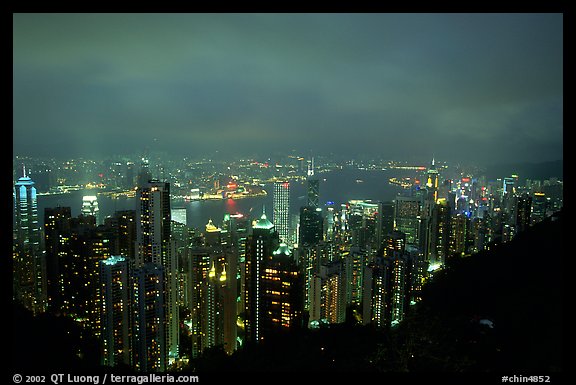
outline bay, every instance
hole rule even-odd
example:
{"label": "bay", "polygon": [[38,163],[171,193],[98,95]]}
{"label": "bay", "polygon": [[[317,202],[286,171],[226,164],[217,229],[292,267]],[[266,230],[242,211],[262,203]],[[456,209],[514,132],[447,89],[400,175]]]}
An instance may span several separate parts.
{"label": "bay", "polygon": [[[396,177],[417,176],[419,172],[408,170],[370,170],[344,169],[317,174],[316,178],[320,180],[319,202],[322,208],[330,201],[338,206],[350,200],[359,199],[382,201],[392,201],[397,195],[407,191],[396,185],[389,184],[389,178]],[[273,185],[268,184],[263,187],[268,192],[268,196],[247,198],[236,200],[211,200],[184,202],[172,202],[172,208],[186,208],[188,226],[204,230],[205,225],[211,219],[216,226],[221,226],[225,214],[241,213],[255,219],[261,216],[264,209],[268,219],[272,219]],[[107,196],[99,195],[93,190],[84,190],[61,195],[43,195],[38,197],[38,203],[39,223],[44,224],[44,208],[62,206],[71,207],[72,216],[77,216],[81,213],[82,199],[84,195],[97,195],[101,219],[113,215],[115,211],[124,210],[132,210],[136,208],[136,200],[132,198],[121,198],[113,199]],[[292,217],[297,216],[301,207],[306,205],[307,181],[291,181],[290,210]]]}

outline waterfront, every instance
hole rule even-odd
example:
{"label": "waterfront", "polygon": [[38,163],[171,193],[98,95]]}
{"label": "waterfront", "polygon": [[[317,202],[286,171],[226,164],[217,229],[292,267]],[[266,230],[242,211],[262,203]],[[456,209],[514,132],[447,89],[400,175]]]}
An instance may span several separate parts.
{"label": "waterfront", "polygon": [[[337,205],[353,199],[366,199],[386,201],[393,200],[396,195],[405,191],[401,186],[389,184],[389,179],[393,177],[413,177],[418,175],[418,171],[344,169],[319,174],[315,176],[320,180],[320,193],[319,200],[321,205],[332,202]],[[260,216],[264,207],[269,218],[272,218],[272,210],[273,192],[272,185],[268,184],[263,188],[268,192],[267,196],[240,199],[181,201],[172,201],[172,208],[186,208],[188,226],[203,229],[210,218],[216,225],[221,226],[224,213],[234,213],[239,212],[252,218],[256,218]],[[44,208],[49,207],[66,206],[71,207],[72,215],[79,216],[81,207],[83,195],[96,195],[96,190],[81,190],[59,195],[44,195],[38,197],[39,222],[43,224]],[[115,211],[135,209],[135,198],[121,197],[114,199],[107,195],[97,194],[101,218],[113,215]],[[291,216],[298,215],[300,207],[306,205],[306,182],[293,182],[291,184]]]}

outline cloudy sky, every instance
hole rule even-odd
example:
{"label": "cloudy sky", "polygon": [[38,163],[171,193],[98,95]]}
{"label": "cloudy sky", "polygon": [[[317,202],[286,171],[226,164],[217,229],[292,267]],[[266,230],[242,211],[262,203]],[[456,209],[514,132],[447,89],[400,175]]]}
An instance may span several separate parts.
{"label": "cloudy sky", "polygon": [[185,156],[209,155],[217,151],[230,154],[265,153],[295,150],[307,154],[372,154],[386,158],[414,158],[414,154],[441,159],[491,163],[497,161],[544,161],[563,159],[563,17],[559,14],[201,14],[13,14],[13,154],[65,157],[141,153],[147,147]]}

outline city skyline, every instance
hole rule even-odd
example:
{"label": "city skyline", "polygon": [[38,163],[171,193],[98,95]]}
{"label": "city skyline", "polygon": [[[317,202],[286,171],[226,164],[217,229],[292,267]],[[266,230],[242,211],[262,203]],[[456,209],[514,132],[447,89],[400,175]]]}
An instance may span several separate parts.
{"label": "city skyline", "polygon": [[423,373],[428,372],[488,373],[504,383],[526,370],[557,375],[563,370],[562,275],[564,196],[563,152],[563,13],[13,13],[12,303],[14,383],[21,381],[31,362],[63,374],[61,367],[110,372],[173,374],[216,372],[252,371],[369,372]]}
{"label": "city skyline", "polygon": [[449,162],[466,156],[471,162],[486,163],[512,160],[540,162],[562,159],[563,109],[563,14],[13,14],[13,97],[14,101],[13,152],[21,155],[101,156],[140,151],[149,148],[185,156],[284,151],[324,154],[364,153],[405,159],[420,154],[427,160],[435,153]]}

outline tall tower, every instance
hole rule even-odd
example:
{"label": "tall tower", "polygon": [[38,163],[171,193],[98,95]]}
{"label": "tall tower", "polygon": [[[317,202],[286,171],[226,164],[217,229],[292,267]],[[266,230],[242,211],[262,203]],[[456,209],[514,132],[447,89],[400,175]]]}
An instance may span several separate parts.
{"label": "tall tower", "polygon": [[93,215],[96,219],[96,224],[101,224],[99,209],[98,205],[97,196],[93,195],[87,195],[83,196],[81,212],[84,215]]}
{"label": "tall tower", "polygon": [[15,214],[15,245],[13,257],[13,286],[15,299],[21,302],[24,306],[35,314],[46,312],[46,264],[40,241],[41,237],[38,221],[36,189],[33,181],[26,174],[26,169],[24,168],[22,177],[16,182],[14,190]]}
{"label": "tall tower", "polygon": [[278,234],[274,229],[274,225],[269,221],[264,213],[263,213],[260,219],[255,222],[253,226],[252,233],[247,240],[246,247],[245,278],[246,282],[245,289],[245,325],[246,341],[252,343],[256,343],[260,341],[262,337],[262,321],[265,316],[262,297],[264,290],[262,286],[262,277],[264,274],[267,261],[278,247]]}
{"label": "tall tower", "polygon": [[438,179],[439,181],[438,172],[435,166],[435,161],[433,157],[431,164],[431,166],[428,170],[427,181],[426,186],[428,190],[428,199],[432,201],[432,202],[436,202],[438,198]]}
{"label": "tall tower", "polygon": [[63,305],[64,291],[64,271],[66,267],[66,257],[70,252],[70,231],[71,207],[58,207],[54,208],[44,208],[44,226],[46,257],[47,302],[49,312],[57,312],[61,310]]}
{"label": "tall tower", "polygon": [[290,231],[290,183],[287,181],[277,181],[274,183],[273,206],[273,223],[277,232],[281,240],[282,241],[290,245],[292,242],[292,237]]}
{"label": "tall tower", "polygon": [[121,256],[112,256],[100,262],[101,308],[102,364],[109,366],[115,366],[121,364],[130,365],[132,348],[131,343],[131,317],[129,261],[125,258]]}
{"label": "tall tower", "polygon": [[421,203],[419,198],[415,197],[410,197],[398,196],[395,201],[394,222],[394,229],[406,233],[406,244],[418,244],[419,236],[419,225],[420,227],[419,219],[421,208]]}
{"label": "tall tower", "polygon": [[164,286],[164,270],[162,266],[149,262],[135,269],[132,274],[132,283],[133,289],[131,293],[133,337],[132,361],[135,369],[144,372],[162,372],[166,370],[168,365],[168,358],[166,338],[166,315],[164,300],[166,298]]}
{"label": "tall tower", "polygon": [[265,261],[265,268],[261,278],[262,292],[262,300],[263,316],[261,321],[262,329],[262,337],[266,338],[267,336],[292,330],[302,327],[303,315],[303,289],[302,274],[286,244],[282,243],[278,247]]}
{"label": "tall tower", "polygon": [[158,267],[162,267],[163,285],[164,289],[162,293],[164,297],[163,303],[164,311],[165,332],[164,341],[156,341],[155,343],[165,344],[170,363],[178,356],[179,328],[179,312],[177,304],[178,287],[177,274],[177,261],[174,242],[171,237],[170,185],[166,182],[160,182],[156,180],[151,180],[138,187],[137,194],[136,225],[137,232],[136,241],[136,254],[135,267],[140,268],[146,264],[151,263]]}
{"label": "tall tower", "polygon": [[520,196],[515,197],[515,208],[514,223],[516,230],[516,234],[525,231],[529,227],[531,222],[532,202],[532,198],[529,194],[525,194]]}
{"label": "tall tower", "polygon": [[307,175],[308,175],[307,201],[307,206],[315,208],[319,208],[319,179],[314,176],[315,172],[314,167],[314,159],[313,157],[309,166]]}

